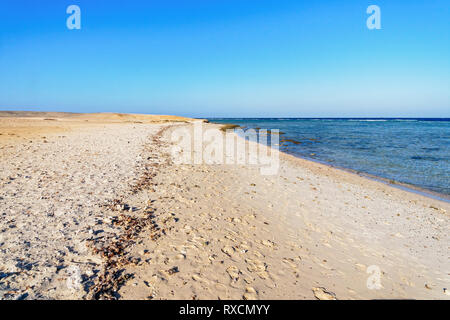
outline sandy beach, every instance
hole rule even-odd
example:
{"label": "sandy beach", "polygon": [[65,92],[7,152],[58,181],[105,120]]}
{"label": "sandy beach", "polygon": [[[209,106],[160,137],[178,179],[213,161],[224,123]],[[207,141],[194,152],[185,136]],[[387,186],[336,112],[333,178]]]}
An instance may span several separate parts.
{"label": "sandy beach", "polygon": [[[280,168],[275,175],[263,175],[256,165],[175,164],[171,156],[171,133],[178,128],[193,129],[193,119],[179,117],[109,114],[14,113],[0,112],[0,299],[333,299],[450,299],[449,237],[450,223],[450,204],[400,189],[328,166],[280,153]],[[214,128],[219,125],[204,123],[206,127]]]}

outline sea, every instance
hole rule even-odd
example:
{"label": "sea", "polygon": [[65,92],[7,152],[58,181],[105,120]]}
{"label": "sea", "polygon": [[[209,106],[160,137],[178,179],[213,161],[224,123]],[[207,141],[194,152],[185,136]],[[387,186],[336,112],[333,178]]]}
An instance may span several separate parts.
{"label": "sea", "polygon": [[280,150],[295,156],[327,164],[344,169],[347,169],[405,187],[411,186],[415,190],[429,191],[435,195],[442,195],[445,201],[450,198],[450,118],[210,118],[210,122],[240,125],[244,129],[280,129]]}

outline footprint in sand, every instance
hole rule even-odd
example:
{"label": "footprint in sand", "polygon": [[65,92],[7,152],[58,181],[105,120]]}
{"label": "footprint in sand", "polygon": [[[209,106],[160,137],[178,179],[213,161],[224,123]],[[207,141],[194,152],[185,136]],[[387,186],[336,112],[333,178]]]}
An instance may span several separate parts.
{"label": "footprint in sand", "polygon": [[235,251],[235,249],[231,246],[225,246],[225,247],[220,250],[231,258]]}
{"label": "footprint in sand", "polygon": [[266,270],[267,269],[267,265],[264,263],[258,260],[256,260],[246,259],[246,263],[248,264],[247,268],[249,272],[256,273],[260,278],[264,279],[268,279],[269,277],[269,275]]}
{"label": "footprint in sand", "polygon": [[246,244],[248,243],[244,241],[243,243],[242,241],[242,243],[238,245],[238,247],[241,253],[245,253],[249,251],[250,249],[250,247]]}
{"label": "footprint in sand", "polygon": [[209,285],[209,284],[208,280],[203,278],[200,274],[194,274],[192,277],[193,280],[203,284],[205,285]]}
{"label": "footprint in sand", "polygon": [[337,300],[335,294],[331,292],[328,292],[325,288],[321,287],[317,287],[312,289],[313,292],[315,297],[319,300]]}
{"label": "footprint in sand", "polygon": [[257,300],[257,294],[256,290],[252,287],[246,287],[246,291],[243,296],[244,299],[247,300]]}
{"label": "footprint in sand", "polygon": [[282,261],[295,271],[299,271],[298,270],[296,263],[294,262],[295,260],[291,258],[284,258]]}
{"label": "footprint in sand", "polygon": [[275,245],[275,243],[269,240],[262,240],[261,243],[265,246],[271,248],[273,248]]}
{"label": "footprint in sand", "polygon": [[254,280],[255,279],[249,276],[245,276],[244,279],[244,280],[247,284],[251,284]]}
{"label": "footprint in sand", "polygon": [[240,271],[236,266],[231,266],[226,269],[226,270],[230,277],[233,281],[237,281],[239,279],[239,275]]}

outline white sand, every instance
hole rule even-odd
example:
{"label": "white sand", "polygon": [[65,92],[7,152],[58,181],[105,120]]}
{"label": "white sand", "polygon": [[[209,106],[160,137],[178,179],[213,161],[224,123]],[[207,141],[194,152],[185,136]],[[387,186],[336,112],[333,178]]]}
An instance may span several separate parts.
{"label": "white sand", "polygon": [[81,298],[85,293],[66,290],[67,266],[77,265],[88,278],[102,261],[100,257],[91,254],[85,243],[86,239],[112,231],[111,227],[104,223],[109,214],[99,205],[128,193],[129,187],[140,173],[142,147],[148,140],[148,136],[158,132],[159,125],[135,124],[108,124],[103,127],[98,126],[59,135],[54,134],[46,137],[47,143],[41,138],[35,138],[30,142],[1,146],[0,195],[0,297],[19,297],[27,293],[29,298]]}
{"label": "white sand", "polygon": [[[449,204],[398,189],[326,166],[283,155],[279,174],[263,177],[257,167],[230,165],[174,165],[168,155],[170,130],[165,130],[159,139],[155,133],[169,125],[121,123],[79,128],[69,132],[49,134],[30,143],[26,139],[0,144],[1,163],[0,178],[0,298],[76,298],[171,299],[307,299],[321,298],[354,299],[380,298],[449,299],[443,288],[449,288]],[[379,290],[367,288],[368,266],[376,266],[381,270]],[[74,265],[80,268],[82,286],[73,288],[66,286]],[[95,254],[93,247],[108,253],[117,248],[118,239],[127,243],[120,257]],[[100,206],[117,199],[126,207]]]}

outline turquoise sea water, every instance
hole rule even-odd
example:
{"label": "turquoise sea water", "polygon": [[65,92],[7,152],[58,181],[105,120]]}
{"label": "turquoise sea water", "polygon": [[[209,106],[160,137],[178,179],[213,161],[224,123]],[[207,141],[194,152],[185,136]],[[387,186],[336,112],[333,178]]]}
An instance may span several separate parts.
{"label": "turquoise sea water", "polygon": [[283,141],[280,149],[293,155],[318,161],[395,181],[412,185],[448,196],[450,195],[450,119],[310,119],[284,119],[266,118],[252,119],[223,118],[219,119],[208,119],[212,122],[237,124],[244,128],[278,129],[285,134],[280,136],[280,141],[286,139],[294,141]]}

